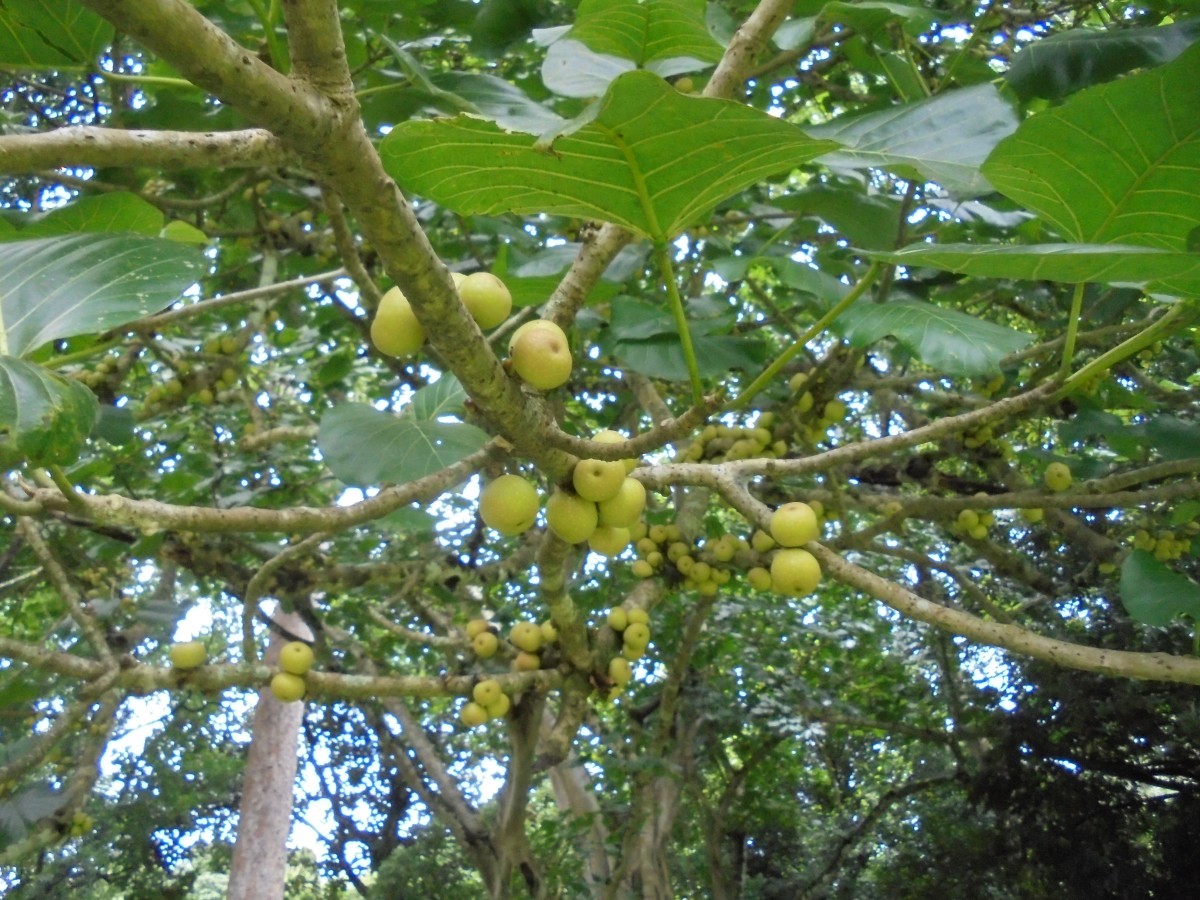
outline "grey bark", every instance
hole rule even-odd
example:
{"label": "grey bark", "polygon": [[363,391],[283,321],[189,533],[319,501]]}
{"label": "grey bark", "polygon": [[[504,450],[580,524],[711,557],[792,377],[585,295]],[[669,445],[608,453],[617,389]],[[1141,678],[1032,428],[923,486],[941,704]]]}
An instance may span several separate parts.
{"label": "grey bark", "polygon": [[[304,710],[304,702],[284,703],[276,699],[266,687],[260,691],[252,727],[252,738],[246,763],[237,837],[231,867],[227,897],[231,900],[283,900],[287,865],[287,840],[290,830],[294,785],[298,764],[298,738]],[[298,637],[312,639],[312,633],[298,614],[276,611],[273,618],[277,625]],[[270,665],[276,665],[280,649],[289,641],[273,629],[265,660]]]}

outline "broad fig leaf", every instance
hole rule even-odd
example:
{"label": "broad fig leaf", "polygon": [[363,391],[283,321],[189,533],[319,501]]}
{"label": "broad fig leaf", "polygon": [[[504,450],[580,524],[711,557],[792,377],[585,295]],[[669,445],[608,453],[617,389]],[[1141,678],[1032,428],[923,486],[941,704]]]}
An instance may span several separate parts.
{"label": "broad fig leaf", "polygon": [[999,371],[1000,359],[1032,342],[1033,337],[971,316],[961,312],[918,301],[897,301],[885,304],[853,307],[842,315],[838,324],[855,346],[865,346],[890,334],[922,361],[935,370],[949,374],[974,375]]}
{"label": "broad fig leaf", "polygon": [[83,232],[132,233],[150,236],[157,236],[164,227],[164,217],[160,210],[136,195],[124,192],[116,192],[96,196],[79,198],[68,204],[46,213],[20,231],[18,235],[22,240]]}
{"label": "broad fig leaf", "polygon": [[1076,29],[1035,41],[1015,55],[1004,77],[1022,99],[1037,97],[1060,99],[1080,89],[1104,82],[1133,69],[1154,67],[1171,61],[1200,38],[1200,19],[1191,19],[1166,26],[1104,30],[1096,29]]}
{"label": "broad fig leaf", "polygon": [[1135,620],[1151,626],[1165,626],[1181,615],[1189,616],[1194,622],[1200,622],[1200,585],[1185,576],[1174,571],[1144,550],[1135,550],[1126,557],[1121,569],[1120,586],[1121,599],[1126,610]]}
{"label": "broad fig leaf", "polygon": [[1145,444],[1148,449],[1158,453],[1161,458],[1169,460],[1194,459],[1200,456],[1200,424],[1188,421],[1169,415],[1156,415],[1144,424]]}
{"label": "broad fig leaf", "polygon": [[1200,296],[1200,254],[1169,252],[1146,247],[1116,245],[1072,244],[1018,245],[918,244],[897,251],[869,253],[875,258],[911,267],[923,266],[986,278],[1007,278],[1021,280],[1046,280],[1072,283],[1091,282],[1127,284],[1145,284],[1148,291],[1188,297]]}
{"label": "broad fig leaf", "polygon": [[444,376],[437,382],[418,391],[401,415],[378,410],[367,404],[351,403],[339,405],[325,413],[319,426],[318,445],[327,465],[336,476],[349,485],[367,486],[385,483],[405,483],[439,471],[482,448],[488,439],[487,433],[472,425],[458,421],[440,421],[461,413],[466,394],[453,376]]}
{"label": "broad fig leaf", "polygon": [[712,63],[720,60],[723,50],[705,28],[705,0],[584,0],[579,5],[574,25],[567,33],[567,37],[585,44],[595,52],[631,59],[639,68],[651,61],[679,57],[690,57]]}
{"label": "broad fig leaf", "polygon": [[202,275],[206,265],[200,249],[171,241],[130,234],[81,234],[0,244],[0,354],[24,356],[51,340],[104,331],[165,308]]}
{"label": "broad fig leaf", "polygon": [[1200,81],[1200,45],[1194,45],[1170,64],[1075,94],[1061,106],[1031,117],[1012,135],[998,144],[982,168],[983,174],[1001,192],[1042,217],[1069,241],[1097,243],[1123,243],[1175,251],[1188,250],[1187,235],[1200,225],[1200,103],[1196,102],[1196,86]]}
{"label": "broad fig leaf", "polygon": [[667,240],[710,212],[722,200],[765,177],[798,166],[833,147],[831,142],[813,140],[794,126],[731,101],[683,96],[657,75],[635,70],[614,81],[592,120],[540,149],[528,135],[505,133],[493,123],[466,116],[430,121],[410,121],[395,127],[380,147],[386,168],[404,188],[464,214],[531,213],[543,212],[610,221],[659,243]]}
{"label": "broad fig leaf", "polygon": [[49,2],[45,0],[5,0],[0,6],[0,66],[16,68],[46,68],[67,65],[93,65],[100,54],[112,40],[114,29],[107,21],[72,0]]}
{"label": "broad fig leaf", "polygon": [[976,195],[990,192],[991,187],[979,168],[998,143],[1018,127],[1017,115],[992,84],[983,84],[954,90],[923,100],[874,113],[843,117],[808,130],[810,136],[838,141],[844,148],[821,157],[820,162],[835,168],[882,168],[912,179],[915,175],[938,184],[957,195]]}
{"label": "broad fig leaf", "polygon": [[85,386],[48,371],[40,366],[7,356],[0,356],[0,468],[10,468],[25,460],[38,464],[69,464],[76,461],[78,454],[93,426],[97,413],[97,399]]}

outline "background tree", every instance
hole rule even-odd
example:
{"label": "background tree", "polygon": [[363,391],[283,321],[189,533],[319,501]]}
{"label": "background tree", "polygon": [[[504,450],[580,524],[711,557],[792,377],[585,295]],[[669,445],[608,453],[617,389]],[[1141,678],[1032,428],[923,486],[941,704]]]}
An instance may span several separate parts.
{"label": "background tree", "polygon": [[[1197,21],[1171,3],[929,4],[681,0],[534,2],[7,0],[3,7],[0,262],[0,501],[6,526],[0,558],[0,873],[14,896],[199,896],[237,887],[235,854],[267,852],[238,829],[238,806],[273,761],[298,751],[249,723],[259,692],[305,693],[292,823],[279,812],[254,840],[298,845],[275,887],[289,896],[1060,896],[1190,892],[1200,769],[1195,561],[1200,509],[1197,397],[1200,191]],[[313,647],[313,669],[283,678],[267,647],[299,639]]]}

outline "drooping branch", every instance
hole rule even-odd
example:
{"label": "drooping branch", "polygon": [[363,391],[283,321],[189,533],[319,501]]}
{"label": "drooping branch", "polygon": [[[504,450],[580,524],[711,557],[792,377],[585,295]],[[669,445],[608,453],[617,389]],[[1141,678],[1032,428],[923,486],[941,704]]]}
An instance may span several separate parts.
{"label": "drooping branch", "polygon": [[1140,652],[1100,649],[1046,637],[1014,624],[989,622],[969,613],[940,605],[924,599],[900,585],[880,577],[850,562],[819,544],[811,543],[806,546],[818,559],[825,574],[864,592],[906,616],[981,643],[1002,648],[1060,666],[1096,672],[1106,675],[1177,683],[1200,684],[1200,659],[1155,652]]}

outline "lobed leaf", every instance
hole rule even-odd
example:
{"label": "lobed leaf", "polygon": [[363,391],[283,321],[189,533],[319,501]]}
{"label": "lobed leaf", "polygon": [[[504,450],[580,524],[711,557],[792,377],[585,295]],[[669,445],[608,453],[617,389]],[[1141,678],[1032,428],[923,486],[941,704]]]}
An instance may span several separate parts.
{"label": "lobed leaf", "polygon": [[799,166],[832,147],[832,142],[813,140],[794,126],[731,101],[683,96],[655,74],[634,70],[615,80],[590,121],[541,148],[528,135],[505,133],[494,124],[473,117],[407,122],[394,129],[380,145],[385,166],[403,187],[464,214],[550,213],[609,221],[657,242],[666,241],[711,211],[722,200],[767,176]]}
{"label": "lobed leaf", "polygon": [[1033,335],[1022,333],[954,310],[916,301],[896,301],[885,304],[853,307],[842,315],[838,323],[850,341],[857,346],[865,346],[886,336],[892,336],[925,364],[938,371],[955,375],[975,375],[999,371],[1001,358],[1031,343]]}

